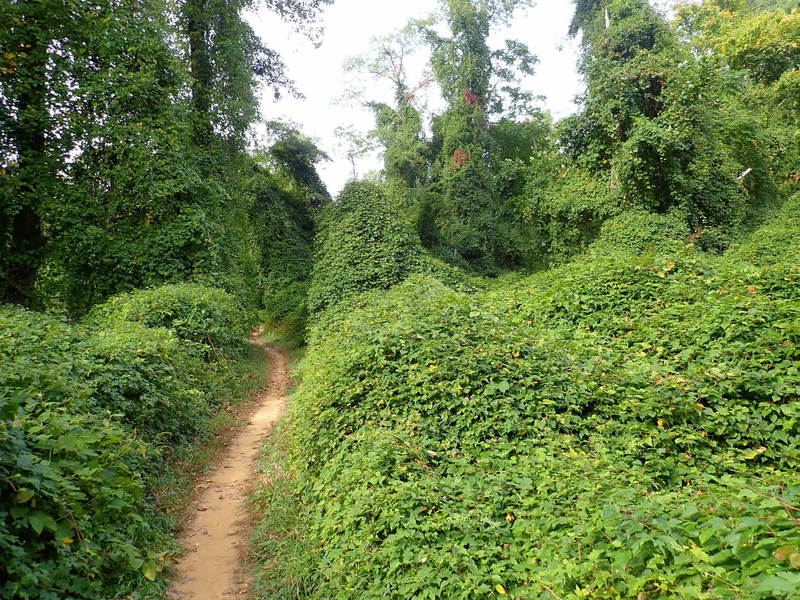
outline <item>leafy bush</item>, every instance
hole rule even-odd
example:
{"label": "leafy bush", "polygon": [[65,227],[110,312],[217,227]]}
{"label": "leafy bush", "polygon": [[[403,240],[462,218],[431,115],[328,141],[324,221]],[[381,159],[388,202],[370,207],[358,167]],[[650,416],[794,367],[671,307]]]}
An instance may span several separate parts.
{"label": "leafy bush", "polygon": [[485,280],[468,274],[461,269],[446,262],[427,252],[423,252],[420,256],[414,269],[415,273],[427,275],[454,289],[466,292],[471,292],[480,289],[485,286]]}
{"label": "leafy bush", "polygon": [[[462,259],[474,263],[479,270],[491,265],[498,241],[497,219],[495,212],[496,197],[492,188],[491,176],[485,165],[474,159],[468,150],[457,149],[453,157],[454,165],[444,170],[440,184],[443,190],[443,203],[436,215],[435,226],[447,246],[454,249]],[[460,161],[467,161],[459,167]]]}
{"label": "leafy bush", "polygon": [[[328,598],[594,598],[791,599],[800,585],[800,535],[798,531],[800,427],[797,398],[800,388],[800,311],[797,225],[771,223],[752,236],[762,254],[779,253],[755,266],[736,251],[724,257],[708,257],[689,244],[663,255],[630,253],[672,224],[656,217],[649,232],[623,253],[591,256],[526,278],[506,278],[484,291],[461,293],[430,277],[416,274],[390,290],[365,293],[327,312],[316,322],[302,369],[303,383],[291,410],[288,468],[296,522],[306,541],[292,545],[297,573],[268,587],[275,597]],[[271,559],[269,547],[260,545],[261,560]]]}
{"label": "leafy bush", "polygon": [[149,448],[114,419],[110,411],[97,410],[94,385],[83,376],[89,366],[83,353],[85,341],[78,331],[47,317],[16,309],[0,309],[0,358],[3,364],[0,381],[0,477],[5,483],[0,492],[0,593],[5,598],[39,598],[43,599],[112,597],[110,590],[123,591],[144,582],[143,573],[153,577],[161,566],[151,550],[167,544],[162,532],[156,530],[146,521],[145,483],[140,473]]}
{"label": "leafy bush", "polygon": [[383,191],[375,184],[367,182],[355,182],[349,184],[342,192],[337,202],[326,207],[320,218],[320,229],[316,243],[316,257],[309,297],[309,310],[316,312],[333,305],[354,294],[372,289],[385,289],[401,281],[411,273],[422,250],[411,228],[394,214],[390,203]]}
{"label": "leafy bush", "polygon": [[677,213],[660,214],[642,210],[631,210],[614,217],[603,223],[598,237],[593,244],[593,251],[602,254],[608,254],[617,251],[625,251],[633,253],[654,252],[668,252],[675,249],[679,242],[685,240],[689,234],[686,224],[686,217]]}
{"label": "leafy bush", "polygon": [[139,432],[147,441],[165,443],[186,442],[196,437],[203,429],[210,411],[209,403],[214,401],[204,393],[201,370],[212,371],[205,363],[197,348],[189,346],[166,329],[150,329],[133,323],[100,331],[88,337],[85,343],[84,355],[90,360],[80,375],[94,387],[92,397],[98,408],[119,416],[123,424]]}
{"label": "leafy bush", "polygon": [[0,363],[0,477],[7,485],[0,489],[0,596],[17,599],[116,598],[135,593],[143,597],[160,597],[166,582],[157,575],[167,566],[168,555],[175,551],[174,524],[164,513],[162,480],[175,456],[208,440],[212,418],[242,386],[245,359],[237,362],[210,352],[213,347],[240,356],[248,318],[225,291],[186,284],[119,296],[96,308],[84,326],[71,326],[45,315],[12,307],[0,307]]}
{"label": "leafy bush", "polygon": [[265,298],[266,309],[264,314],[266,322],[272,324],[272,330],[281,330],[281,336],[285,341],[298,347],[304,344],[305,340],[308,318],[308,297],[310,282],[306,281],[297,281],[295,282],[287,283],[281,288],[276,290],[269,298]]}
{"label": "leafy bush", "polygon": [[222,290],[194,284],[174,284],[115,296],[103,304],[94,308],[88,317],[87,324],[93,326],[122,325],[127,322],[141,324],[146,327],[162,327],[172,330],[180,339],[205,345],[208,353],[239,353],[245,347],[251,320],[244,306],[233,296]]}
{"label": "leafy bush", "polygon": [[[580,66],[588,85],[581,112],[560,124],[562,149],[572,161],[594,173],[609,177],[618,196],[626,205],[663,213],[678,209],[691,229],[717,227],[722,231],[740,224],[750,209],[776,202],[775,158],[783,152],[768,119],[752,113],[752,98],[739,105],[745,80],[723,65],[719,56],[708,52],[695,52],[687,40],[649,3],[643,0],[612,0],[600,3],[578,2],[571,32],[582,34],[584,51]],[[701,9],[713,13],[727,13],[710,1]],[[745,171],[749,174],[745,180],[736,177]],[[726,243],[725,236],[719,235],[717,243]],[[741,22],[738,16],[730,21]]]}

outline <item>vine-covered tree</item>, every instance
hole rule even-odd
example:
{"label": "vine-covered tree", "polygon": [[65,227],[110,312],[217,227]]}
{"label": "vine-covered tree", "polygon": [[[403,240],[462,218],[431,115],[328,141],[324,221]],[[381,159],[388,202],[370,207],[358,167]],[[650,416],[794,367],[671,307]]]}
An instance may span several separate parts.
{"label": "vine-covered tree", "polygon": [[0,268],[4,274],[0,287],[5,300],[19,302],[31,297],[33,282],[41,260],[43,237],[41,214],[41,197],[46,194],[58,169],[58,152],[48,147],[54,142],[47,137],[52,127],[47,97],[48,49],[60,15],[47,3],[25,2],[3,2],[0,9],[0,20],[6,24],[0,31],[0,53],[3,66],[0,71],[0,157],[3,178],[0,198],[2,211]]}
{"label": "vine-covered tree", "polygon": [[[193,138],[197,144],[203,146],[209,143],[212,135],[216,135],[242,149],[244,135],[258,114],[256,92],[260,81],[272,87],[276,96],[286,89],[294,91],[293,84],[287,75],[285,65],[277,52],[267,47],[256,35],[244,17],[244,11],[256,7],[259,3],[253,0],[184,0],[181,4],[181,21],[184,35],[187,41],[191,80]],[[311,23],[324,5],[330,4],[333,0],[294,0],[287,2],[269,0],[262,3],[286,20],[300,27]]]}
{"label": "vine-covered tree", "polygon": [[496,211],[498,204],[491,175],[492,139],[489,126],[492,116],[505,114],[516,116],[531,109],[532,96],[518,88],[519,75],[532,74],[535,60],[524,43],[507,41],[504,48],[492,51],[487,41],[494,27],[507,23],[515,11],[530,5],[527,0],[492,2],[484,0],[443,0],[442,5],[450,36],[443,36],[430,27],[426,31],[426,38],[431,47],[433,70],[448,106],[444,113],[435,118],[433,125],[433,150],[436,156],[432,175],[444,195],[444,205],[438,216],[438,228],[447,244],[451,245],[461,257],[486,264],[492,260],[499,236]]}
{"label": "vine-covered tree", "polygon": [[420,106],[420,95],[432,84],[432,75],[425,73],[418,82],[411,82],[407,69],[407,63],[419,49],[421,41],[420,28],[429,21],[411,23],[396,33],[373,40],[369,53],[349,60],[345,65],[346,70],[364,73],[378,80],[389,82],[393,88],[394,102],[390,104],[373,100],[365,103],[374,113],[376,124],[371,136],[383,147],[384,175],[390,183],[413,189],[427,180],[430,161],[430,150],[423,131],[423,115],[424,107]]}
{"label": "vine-covered tree", "polygon": [[571,30],[572,35],[581,33],[583,45],[581,68],[587,83],[582,112],[566,121],[562,129],[562,144],[571,157],[597,172],[611,170],[611,186],[618,190],[624,203],[662,212],[677,209],[684,213],[689,225],[695,228],[729,224],[740,214],[747,191],[736,179],[747,167],[759,167],[739,162],[726,141],[724,133],[731,124],[718,106],[724,83],[713,57],[696,56],[647,0],[578,0]]}
{"label": "vine-covered tree", "polygon": [[[752,124],[750,128],[730,137],[748,157],[748,163],[763,163],[755,174],[765,178],[764,173],[783,187],[786,196],[799,182],[797,144],[800,121],[800,11],[788,8],[800,8],[800,3],[786,3],[775,0],[755,4],[746,0],[707,0],[703,3],[682,6],[677,14],[680,31],[691,40],[698,53],[712,55],[720,62],[720,69],[731,82],[722,100],[724,110],[730,118],[737,115],[739,122]],[[746,182],[752,190],[754,181],[749,175]]]}
{"label": "vine-covered tree", "polygon": [[327,161],[331,158],[310,138],[304,135],[292,126],[279,122],[269,122],[268,127],[275,140],[268,152],[274,163],[283,170],[293,184],[301,188],[300,195],[306,199],[307,205],[313,208],[319,208],[332,199],[315,166],[322,161]]}

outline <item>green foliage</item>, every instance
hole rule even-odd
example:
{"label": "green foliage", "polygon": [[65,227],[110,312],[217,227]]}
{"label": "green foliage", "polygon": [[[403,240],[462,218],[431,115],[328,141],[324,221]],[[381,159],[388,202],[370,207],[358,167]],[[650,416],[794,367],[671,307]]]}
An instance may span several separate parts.
{"label": "green foliage", "polygon": [[[161,597],[174,544],[165,499],[185,492],[171,484],[176,458],[192,461],[233,393],[246,393],[247,334],[257,309],[296,346],[310,339],[301,387],[257,504],[267,515],[254,540],[258,560],[275,563],[259,577],[260,590],[271,597],[320,599],[427,598],[793,600],[799,588],[800,322],[800,173],[800,18],[796,1],[703,0],[682,8],[671,24],[645,0],[576,0],[571,35],[582,34],[586,91],[580,113],[553,126],[518,83],[537,63],[526,44],[512,40],[494,49],[489,41],[529,0],[441,0],[442,29],[431,20],[411,24],[360,65],[394,84],[394,105],[370,102],[384,156],[383,184],[352,182],[333,203],[315,167],[326,154],[293,126],[270,123],[276,142],[257,158],[246,157],[249,129],[257,118],[257,83],[292,89],[279,55],[258,40],[245,17],[251,0],[197,0],[93,3],[4,1],[0,12],[0,300],[87,318],[76,325],[6,304],[0,316],[0,597],[25,599]],[[293,24],[306,27],[330,0],[267,0],[265,6]],[[422,38],[431,46],[433,77],[409,84],[403,61]],[[448,107],[428,124],[415,94],[436,79]],[[370,146],[352,136],[351,159]],[[502,272],[517,267],[543,269],[531,276]]]}
{"label": "green foliage", "polygon": [[269,155],[286,174],[292,180],[302,189],[308,205],[317,208],[330,201],[331,197],[324,184],[320,178],[315,165],[321,161],[330,159],[312,140],[295,129],[277,122],[267,124],[277,139],[269,150]]}
{"label": "green foliage", "polygon": [[170,331],[163,329],[152,329],[130,322],[118,323],[108,329],[102,329],[87,340],[86,355],[91,361],[82,375],[93,385],[98,411],[117,415],[121,423],[138,432],[146,441],[172,444],[190,441],[201,432],[209,413],[209,400],[201,389],[201,371],[204,367],[199,350],[188,347]]}
{"label": "green foliage", "polygon": [[410,227],[394,214],[386,194],[377,185],[366,182],[354,182],[347,185],[335,203],[327,206],[320,216],[320,227],[316,242],[316,253],[309,296],[309,309],[314,313],[336,304],[354,294],[373,289],[386,289],[406,278],[413,270],[422,250]]}
{"label": "green foliage", "polygon": [[[432,156],[423,132],[422,111],[416,106],[420,104],[416,95],[432,83],[432,78],[425,73],[421,82],[410,81],[406,66],[420,45],[422,30],[429,22],[412,22],[392,35],[374,39],[369,53],[349,60],[345,66],[345,70],[364,73],[392,83],[395,103],[392,107],[382,102],[371,101],[365,104],[374,112],[376,127],[369,135],[383,147],[384,175],[389,183],[414,188],[426,182]],[[351,147],[350,156],[354,159],[356,154],[368,152],[370,148],[369,141],[350,135]],[[357,178],[354,165],[353,179]]]}
{"label": "green foliage", "polygon": [[[40,274],[38,288],[47,305],[66,308],[80,315],[90,307],[114,294],[168,282],[209,280],[228,289],[245,299],[253,293],[243,281],[252,266],[246,264],[247,258],[240,261],[236,251],[241,247],[241,242],[235,238],[237,234],[245,235],[245,230],[229,227],[232,214],[221,216],[222,204],[213,189],[208,197],[212,206],[172,206],[178,212],[160,217],[135,215],[126,223],[118,223],[111,229],[83,220],[65,230],[53,243],[50,254]],[[223,249],[228,246],[234,249],[227,255]],[[164,211],[173,212],[165,205]],[[149,225],[147,219],[155,219]]]}
{"label": "green foliage", "polygon": [[[493,27],[508,21],[515,12],[529,5],[528,1],[486,2],[479,0],[448,0],[442,3],[450,37],[444,37],[429,27],[424,32],[431,47],[433,71],[449,109],[432,120],[433,177],[435,190],[441,193],[442,205],[436,212],[433,227],[446,246],[484,272],[496,270],[496,263],[508,262],[509,257],[506,230],[497,226],[500,202],[491,173],[494,138],[506,143],[495,156],[523,151],[529,133],[521,126],[518,136],[510,135],[510,119],[532,114],[532,95],[521,90],[515,83],[521,75],[531,75],[536,61],[525,44],[510,40],[500,50],[491,50],[488,39]],[[505,119],[492,129],[489,118],[501,114]]]}
{"label": "green foliage", "polygon": [[[10,301],[57,307],[79,315],[111,295],[161,283],[209,278],[242,296],[253,296],[244,281],[253,267],[245,249],[249,231],[241,216],[246,213],[234,179],[242,159],[228,133],[248,127],[250,118],[226,103],[226,116],[236,124],[214,123],[226,140],[206,141],[202,151],[192,145],[193,123],[185,97],[197,65],[186,65],[174,45],[180,44],[175,6],[153,0],[132,11],[122,4],[5,3],[0,44],[4,58],[0,94],[3,110],[2,178],[0,182],[0,210],[4,215],[0,258],[5,296]],[[238,87],[253,87],[253,73],[226,67],[224,77],[213,83],[225,86],[225,98],[233,98]],[[232,38],[219,34],[214,40],[230,54],[236,52]],[[226,168],[206,169],[210,152],[226,160],[210,160]],[[220,3],[230,7],[240,11],[241,3]],[[219,56],[220,64],[230,66],[227,57]],[[12,55],[15,68],[4,66]]]}
{"label": "green foliage", "polygon": [[[4,366],[0,376],[0,477],[6,484],[0,492],[0,593],[5,598],[36,599],[125,597],[135,592],[143,597],[160,597],[166,584],[162,575],[176,546],[173,536],[175,524],[164,513],[162,481],[173,457],[208,440],[212,420],[240,390],[246,396],[253,379],[245,380],[242,365],[252,368],[242,350],[248,323],[241,305],[224,291],[182,284],[116,297],[96,309],[82,326],[71,326],[45,315],[11,307],[0,308],[0,357]],[[213,352],[212,348],[237,356],[236,362]]]}
{"label": "green foliage", "polygon": [[618,251],[634,254],[649,253],[667,253],[676,249],[689,235],[684,215],[671,213],[660,214],[639,210],[632,210],[623,213],[604,222],[597,238],[592,245],[592,251],[601,254],[608,254]]}
{"label": "green foliage", "polygon": [[[611,178],[626,203],[662,213],[674,208],[684,212],[691,228],[737,224],[748,200],[758,205],[775,199],[775,190],[763,160],[764,149],[754,151],[742,138],[750,140],[758,127],[742,118],[738,121],[720,110],[719,98],[726,95],[726,80],[716,58],[693,55],[690,48],[649,4],[642,0],[612,0],[607,2],[579,3],[572,31],[582,30],[585,51],[582,68],[587,78],[588,87],[582,112],[562,125],[562,144],[570,156],[595,172],[610,171]],[[755,191],[737,183],[736,177],[748,168],[760,184]]]}
{"label": "green foliage", "polygon": [[[133,10],[126,3],[63,3],[51,2],[2,2],[0,20],[9,25],[0,31],[0,241],[0,299],[40,307],[52,307],[78,315],[112,295],[154,285],[189,281],[214,283],[255,304],[255,273],[248,200],[244,187],[251,165],[244,155],[247,133],[257,116],[256,92],[260,81],[279,89],[290,86],[278,53],[262,45],[243,15],[253,4],[248,0],[183,0],[176,2],[148,0]],[[267,2],[267,6],[298,26],[309,24],[329,0],[299,0],[287,3]],[[327,195],[317,178],[314,191]]]}
{"label": "green foliage", "polygon": [[[215,157],[223,157],[226,150],[242,151],[245,147],[247,130],[258,117],[258,83],[264,83],[272,88],[276,99],[285,88],[299,96],[286,72],[286,68],[279,53],[265,45],[254,32],[244,13],[254,5],[253,0],[181,0],[174,8],[188,51],[186,59],[190,66],[191,80],[191,124],[193,141],[206,151],[207,166],[213,167]],[[287,1],[267,0],[264,5],[284,20],[292,23],[301,31],[303,26],[312,24],[324,6],[330,4],[334,0],[293,0]],[[214,148],[220,140],[224,142],[221,148]],[[308,33],[314,37],[313,29]]]}
{"label": "green foliage", "polygon": [[[0,562],[0,597],[26,599],[162,597],[166,583],[159,575],[176,549],[164,498],[181,492],[168,484],[180,479],[172,462],[198,463],[196,448],[208,440],[211,427],[231,398],[253,383],[246,339],[259,300],[258,275],[278,271],[259,259],[279,260],[256,222],[258,191],[249,189],[254,164],[245,154],[248,130],[257,117],[256,94],[260,81],[279,89],[290,85],[278,55],[260,42],[244,18],[250,0],[148,0],[141,2],[4,2],[0,8],[0,300],[88,318],[80,326],[68,326],[54,318],[5,306],[0,309]],[[273,150],[293,191],[311,186],[306,145],[289,143]],[[329,0],[266,1],[266,6],[297,26],[307,26]],[[301,287],[284,304],[304,305],[303,281],[291,281]],[[272,277],[268,294],[283,293]]]}
{"label": "green foliage", "polygon": [[[731,254],[713,258],[674,238],[683,217],[628,210],[605,224],[592,254],[551,271],[503,280],[485,291],[460,293],[430,277],[415,275],[390,290],[365,293],[326,312],[315,325],[302,369],[303,382],[291,410],[288,473],[279,488],[293,499],[292,530],[281,550],[291,552],[290,569],[262,584],[276,597],[326,598],[621,598],[791,599],[800,581],[800,539],[796,526],[800,481],[797,474],[800,328],[796,198]],[[271,561],[276,548],[261,547]]]}
{"label": "green foliage", "polygon": [[477,160],[466,154],[468,162],[463,166],[452,169],[442,177],[441,184],[445,191],[443,204],[435,223],[436,228],[447,245],[455,249],[462,258],[480,264],[490,264],[497,234],[495,199],[489,170]]}
{"label": "green foliage", "polygon": [[457,289],[471,291],[483,286],[478,279],[470,276],[462,269],[425,250],[403,213],[402,201],[391,197],[386,190],[370,182],[354,182],[347,185],[336,202],[325,209],[320,216],[320,228],[316,241],[316,253],[308,301],[310,311],[315,315],[341,304],[345,306],[353,296],[366,291],[387,289],[415,274],[426,274]]}
{"label": "green foliage", "polygon": [[131,585],[144,583],[143,570],[160,570],[162,564],[154,549],[166,543],[163,533],[153,528],[143,516],[146,511],[144,481],[139,472],[148,448],[99,405],[113,405],[113,398],[97,398],[99,393],[86,373],[95,366],[86,355],[85,338],[78,332],[49,318],[15,309],[3,309],[0,318],[4,334],[0,342],[0,353],[4,367],[0,379],[0,476],[4,481],[0,503],[0,549],[3,598],[88,598],[109,597],[108,591],[129,589]]}
{"label": "green foliage", "polygon": [[731,254],[741,260],[751,262],[758,265],[779,265],[785,260],[790,259],[796,251],[796,233],[800,223],[800,193],[786,200],[775,218],[763,227],[750,235],[744,240],[734,245]]}
{"label": "green foliage", "polygon": [[[681,7],[673,24],[645,0],[577,0],[570,34],[582,36],[583,52],[579,65],[588,83],[580,112],[551,127],[548,118],[529,104],[535,97],[513,85],[524,74],[530,74],[536,62],[523,44],[509,41],[504,48],[490,49],[489,36],[528,2],[443,1],[441,15],[449,33],[426,22],[415,22],[382,43],[373,57],[352,63],[394,83],[397,106],[372,102],[378,124],[376,134],[386,148],[384,173],[395,195],[412,200],[411,215],[425,247],[450,261],[490,276],[509,268],[547,266],[564,260],[593,243],[605,221],[627,211],[665,216],[676,228],[667,238],[678,239],[693,231],[703,249],[719,252],[753,227],[798,185],[796,30],[797,13],[774,2],[754,4],[743,0],[710,0]],[[414,87],[408,85],[404,60],[421,36],[431,47],[433,73],[449,108],[431,118],[431,140],[424,140]]]}
{"label": "green foliage", "polygon": [[[511,85],[520,74],[531,74],[536,60],[530,53],[526,45],[512,40],[507,41],[503,49],[491,51],[487,41],[492,28],[509,21],[515,13],[531,5],[530,0],[506,0],[502,2],[491,2],[483,0],[443,0],[441,4],[451,37],[442,37],[432,29],[427,29],[424,34],[432,48],[432,62],[434,73],[451,110],[467,106],[480,107],[474,118],[479,120],[485,117],[481,113],[487,109],[497,114],[507,110],[513,114],[518,109],[524,110],[524,106],[518,106],[514,103],[531,99],[519,91],[513,92]],[[464,93],[469,89],[479,102],[474,102]]]}
{"label": "green foliage", "polygon": [[465,292],[474,292],[485,287],[485,280],[468,274],[464,269],[453,265],[443,260],[428,252],[424,252],[420,257],[414,271],[415,274],[427,275],[435,279],[439,282],[453,289]]}
{"label": "green foliage", "polygon": [[604,221],[618,214],[625,207],[617,191],[603,174],[593,174],[583,169],[562,165],[562,158],[556,153],[549,153],[539,157],[527,167],[521,169],[523,182],[523,192],[511,201],[512,211],[519,216],[528,250],[528,262],[534,265],[547,265],[561,262],[587,246],[597,236]]}
{"label": "green foliage", "polygon": [[259,262],[261,277],[259,288],[263,291],[267,322],[283,326],[287,337],[299,344],[304,340],[307,312],[307,298],[311,275],[313,256],[313,240],[315,225],[303,195],[284,188],[266,172],[258,171],[251,180],[251,189],[254,198],[251,217],[255,230],[256,243],[259,250]]}
{"label": "green foliage", "polygon": [[[151,199],[158,203],[169,191],[184,190],[186,165],[180,158],[180,107],[174,102],[185,73],[166,39],[169,34],[165,4],[155,0],[134,11],[118,3],[95,5],[53,2],[23,3],[5,1],[0,9],[4,26],[0,34],[3,61],[0,88],[3,176],[0,180],[0,209],[4,215],[0,259],[8,299],[30,302],[35,296],[34,284],[51,236],[89,220],[105,202],[105,216],[115,220],[135,206],[142,221],[147,209],[141,210]],[[139,197],[141,204],[131,203],[129,197]],[[76,203],[89,215],[74,211]]]}
{"label": "green foliage", "polygon": [[235,297],[219,289],[192,284],[177,284],[120,295],[95,308],[88,318],[88,324],[101,327],[112,325],[123,326],[127,323],[139,323],[146,327],[166,328],[170,330],[180,339],[203,345],[206,353],[239,354],[246,343],[251,321],[244,307]]}
{"label": "green foliage", "polygon": [[490,125],[489,134],[492,140],[493,163],[498,164],[506,160],[520,160],[525,161],[545,150],[551,149],[552,144],[551,131],[551,119],[546,115],[537,113],[522,123],[506,118]]}
{"label": "green foliage", "polygon": [[[756,169],[755,174],[762,179],[765,171],[788,194],[797,189],[798,118],[800,114],[796,100],[799,60],[800,13],[783,10],[772,1],[755,7],[741,1],[724,2],[709,0],[701,4],[681,7],[678,22],[681,29],[688,34],[699,52],[711,53],[724,63],[734,77],[722,97],[725,111],[749,126],[725,133],[747,165]],[[754,160],[753,153],[759,154],[759,160]],[[748,181],[748,189],[754,185]]]}
{"label": "green foliage", "polygon": [[785,73],[800,68],[800,13],[766,6],[760,11],[752,11],[747,2],[739,1],[722,3],[717,0],[708,0],[701,5],[681,7],[681,19],[684,26],[698,33],[697,43],[714,50],[725,58],[733,69],[746,71],[757,83],[774,84]]}
{"label": "green foliage", "polygon": [[387,179],[391,182],[397,182],[401,185],[413,188],[425,181],[430,163],[430,148],[423,136],[422,120],[420,112],[412,106],[403,92],[399,97],[397,110],[379,102],[371,104],[376,118],[375,138],[384,146],[384,169]]}

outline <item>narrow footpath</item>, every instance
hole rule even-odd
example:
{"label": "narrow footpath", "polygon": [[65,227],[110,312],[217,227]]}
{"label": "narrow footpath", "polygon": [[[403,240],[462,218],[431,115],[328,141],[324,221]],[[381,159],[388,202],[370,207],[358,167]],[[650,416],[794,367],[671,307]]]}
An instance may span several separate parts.
{"label": "narrow footpath", "polygon": [[286,392],[290,385],[289,366],[286,357],[275,348],[265,347],[270,357],[270,376],[268,385],[256,398],[251,415],[241,427],[236,430],[214,468],[198,485],[198,492],[190,509],[195,515],[187,524],[182,541],[186,550],[175,566],[177,574],[169,592],[169,598],[185,600],[222,600],[247,598],[249,591],[249,578],[242,568],[242,558],[247,547],[250,525],[244,502],[256,478],[256,463],[262,443],[284,411],[286,404]]}

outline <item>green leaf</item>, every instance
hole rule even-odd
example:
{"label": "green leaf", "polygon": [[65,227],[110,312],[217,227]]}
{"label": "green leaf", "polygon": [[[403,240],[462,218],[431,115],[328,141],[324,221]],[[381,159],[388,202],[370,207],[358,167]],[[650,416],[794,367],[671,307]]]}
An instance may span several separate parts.
{"label": "green leaf", "polygon": [[754,591],[759,592],[767,592],[775,595],[790,594],[795,594],[800,584],[800,575],[787,572],[782,572],[767,577],[761,581]]}
{"label": "green leaf", "polygon": [[57,525],[55,519],[49,514],[39,510],[34,510],[27,514],[28,521],[33,530],[38,534],[41,534],[44,529],[46,528],[54,532],[57,530]]}
{"label": "green leaf", "polygon": [[161,569],[156,563],[152,562],[146,563],[142,569],[142,572],[145,578],[153,582]]}
{"label": "green leaf", "polygon": [[25,503],[34,497],[34,493],[31,491],[22,489],[18,492],[15,498],[16,502],[21,503]]}

